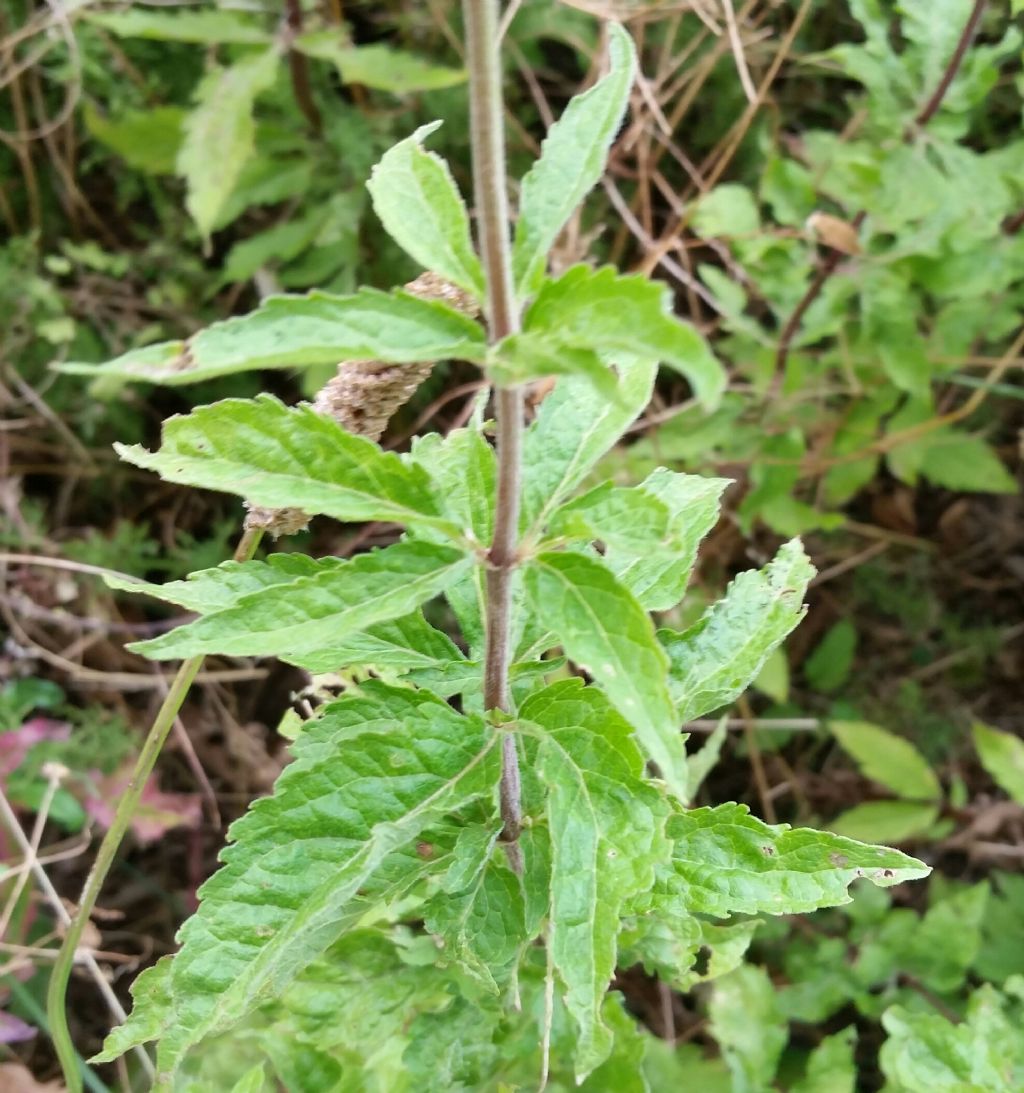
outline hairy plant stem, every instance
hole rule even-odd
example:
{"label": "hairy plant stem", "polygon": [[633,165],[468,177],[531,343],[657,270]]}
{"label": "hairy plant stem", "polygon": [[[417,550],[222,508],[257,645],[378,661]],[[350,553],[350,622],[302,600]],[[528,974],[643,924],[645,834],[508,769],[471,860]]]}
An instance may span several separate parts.
{"label": "hairy plant stem", "polygon": [[918,128],[924,128],[938,111],[950,87],[960,68],[975,35],[988,0],[975,0],[974,4],[951,56],[936,87],[927,101],[915,117],[914,122]]}
{"label": "hairy plant stem", "polygon": [[[65,998],[70,975],[82,937],[110,869],[138,806],[142,793],[189,690],[204,661],[204,656],[196,656],[181,664],[150,729],[137,760],[125,792],[119,802],[112,822],[102,841],[80,897],[77,910],[68,928],[53,968],[47,990],[47,1012],[52,1040],[63,1071],[69,1093],[82,1093],[82,1080],[68,1025]],[[243,535],[234,554],[234,561],[248,561],[253,557],[263,534],[261,529],[248,529]]]}
{"label": "hairy plant stem", "polygon": [[[500,53],[499,8],[497,0],[463,0],[471,115],[471,141],[475,197],[481,253],[486,279],[488,332],[492,342],[518,331],[520,318],[512,278],[504,136],[504,124]],[[496,425],[498,473],[494,533],[487,560],[486,595],[486,645],[484,675],[484,707],[511,711],[508,672],[511,656],[511,610],[512,584],[517,558],[523,419],[523,388],[507,387],[496,391]],[[503,834],[512,867],[521,873],[521,855],[516,843],[521,827],[520,775],[515,737],[510,734],[503,740],[500,800]]]}
{"label": "hairy plant stem", "polygon": [[300,0],[285,0],[285,19],[289,34],[287,54],[294,97],[308,124],[313,137],[319,139],[322,135],[322,120],[313,98],[306,56],[294,48],[294,38],[303,32],[303,15]]}

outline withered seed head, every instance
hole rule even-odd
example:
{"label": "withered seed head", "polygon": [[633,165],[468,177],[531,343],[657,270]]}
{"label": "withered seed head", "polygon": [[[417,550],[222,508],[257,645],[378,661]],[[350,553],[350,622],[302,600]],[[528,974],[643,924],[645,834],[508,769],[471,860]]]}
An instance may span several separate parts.
{"label": "withered seed head", "polygon": [[[410,399],[417,388],[430,374],[434,361],[397,364],[375,360],[341,361],[334,377],[319,391],[312,405],[315,411],[338,422],[347,432],[376,441],[383,435],[392,415]],[[467,293],[433,272],[425,272],[404,287],[407,292],[422,299],[440,301],[467,316],[476,317],[479,313],[479,304]],[[261,528],[275,537],[305,529],[309,518],[298,509],[275,510],[247,504],[246,528]]]}

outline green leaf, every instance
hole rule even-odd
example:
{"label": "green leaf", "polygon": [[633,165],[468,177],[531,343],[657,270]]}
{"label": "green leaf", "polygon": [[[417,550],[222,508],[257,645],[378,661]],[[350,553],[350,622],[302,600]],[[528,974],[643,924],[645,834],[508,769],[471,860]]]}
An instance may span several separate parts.
{"label": "green leaf", "polygon": [[441,891],[427,903],[423,916],[427,929],[444,940],[446,954],[457,960],[464,970],[493,992],[498,994],[498,982],[507,979],[515,959],[529,938],[526,931],[521,881],[503,860],[504,850],[495,848],[501,827],[495,825],[490,828],[466,827],[460,833],[449,870],[441,883]]}
{"label": "green leaf", "polygon": [[720,1059],[706,1057],[703,1047],[690,1043],[672,1045],[654,1037],[648,1037],[647,1041],[643,1072],[653,1093],[672,1090],[705,1093],[732,1093],[732,1085],[728,1072]]}
{"label": "green leaf", "polygon": [[296,39],[295,46],[302,54],[334,63],[343,84],[356,84],[401,96],[416,92],[437,90],[458,85],[466,80],[466,70],[431,63],[416,55],[381,44],[349,46],[340,38],[335,30],[304,34]]}
{"label": "green leaf", "polygon": [[641,1065],[647,1044],[651,1037],[624,1008],[620,996],[613,995],[606,998],[602,1010],[602,1017],[613,1034],[613,1045],[611,1055],[581,1083],[577,1087],[581,1093],[607,1093],[610,1089],[618,1093],[650,1093],[650,1089],[645,1080]]}
{"label": "green leaf", "polygon": [[390,148],[374,168],[367,184],[375,210],[388,234],[418,263],[481,299],[484,292],[483,272],[471,239],[468,213],[446,162],[435,154],[424,150],[421,143],[442,124],[435,122],[418,128],[412,135]]}
{"label": "green leaf", "polygon": [[745,805],[727,804],[711,808],[690,809],[672,817],[667,833],[675,842],[670,874],[663,878],[664,894],[654,896],[655,904],[665,896],[680,900],[689,912],[726,918],[734,914],[795,914],[850,902],[847,889],[853,881],[864,876],[882,888],[929,875],[930,869],[919,861],[890,848],[867,845],[826,832],[766,824],[750,815]]}
{"label": "green leaf", "polygon": [[981,946],[981,928],[990,892],[989,882],[983,880],[973,886],[960,888],[932,903],[925,915],[914,923],[910,939],[895,954],[900,966],[913,975],[927,988],[945,996],[962,988]]}
{"label": "green leaf", "polygon": [[125,1023],[112,1029],[105,1040],[103,1051],[89,1061],[96,1062],[115,1059],[137,1045],[155,1040],[162,1034],[170,1012],[170,989],[172,970],[172,956],[163,956],[152,966],[139,975],[131,985],[133,1008]]}
{"label": "green leaf", "polygon": [[536,419],[525,435],[523,456],[523,527],[535,534],[554,510],[586,476],[601,457],[612,448],[622,433],[642,411],[649,401],[656,371],[656,362],[626,354],[618,359],[619,382],[618,399],[606,399],[586,381],[576,377],[560,379],[552,393],[543,401]]}
{"label": "green leaf", "polygon": [[657,642],[651,620],[635,599],[600,562],[578,553],[541,553],[525,566],[526,589],[534,612],[543,625],[553,630],[568,656],[592,675],[621,714],[632,724],[647,758],[658,764],[663,778],[675,794],[685,799],[687,784],[683,740],[666,682],[667,657]]}
{"label": "green leaf", "polygon": [[677,605],[686,591],[696,560],[699,544],[718,521],[721,495],[730,481],[676,473],[658,467],[637,489],[661,502],[669,510],[669,523],[666,534],[660,542],[650,544],[640,552],[632,552],[622,543],[613,542],[605,536],[608,548],[605,563],[648,611],[665,611]]}
{"label": "green leaf", "polygon": [[344,521],[380,520],[426,524],[457,534],[461,533],[436,513],[426,474],[365,438],[346,433],[337,423],[304,405],[287,407],[272,396],[262,395],[253,400],[230,399],[194,410],[189,415],[172,417],[164,423],[161,449],[152,453],[138,446],[116,446],[124,460],[159,473],[165,480],[238,494],[259,505],[274,508],[298,507],[311,514],[325,514]]}
{"label": "green leaf", "polygon": [[640,915],[629,921],[620,938],[620,967],[640,962],[649,974],[654,975],[674,989],[683,992],[691,990],[696,984],[706,982],[729,973],[741,964],[760,922],[755,920],[722,926],[684,914],[675,914],[661,907],[658,914]]}
{"label": "green leaf", "polygon": [[[610,265],[596,270],[582,264],[571,268],[556,280],[546,280],[523,318],[523,334],[547,337],[553,347],[599,352],[613,359],[621,352],[653,358],[673,367],[687,379],[706,409],[715,409],[725,385],[725,374],[702,337],[691,326],[673,317],[669,287],[639,275],[621,275]],[[494,352],[500,355],[504,344],[499,342]]]}
{"label": "green leaf", "polygon": [[704,744],[695,754],[691,754],[688,759],[688,797],[691,801],[695,797],[703,782],[719,760],[724,743],[728,735],[728,718],[723,716]]}
{"label": "green leaf", "polygon": [[[202,1093],[225,1088],[215,1072],[208,1072],[207,1061],[222,1047],[237,1071],[240,1052],[250,1045],[270,1057],[275,1079],[273,1089],[299,1093],[350,1090],[470,1089],[497,1065],[493,1036],[501,1014],[487,999],[452,997],[451,973],[431,964],[438,952],[432,938],[412,935],[404,929],[356,929],[331,946],[327,953],[298,976],[276,1002],[265,1004],[245,1022],[192,1053],[186,1061],[182,1093]],[[197,1063],[201,1068],[193,1086],[187,1081]]]}
{"label": "green leaf", "polygon": [[87,101],[83,109],[83,120],[89,134],[118,154],[128,166],[145,174],[165,175],[174,173],[177,156],[183,140],[186,112],[178,107],[168,106],[157,107],[147,110],[129,111],[108,119],[101,114]]}
{"label": "green leaf", "polygon": [[497,468],[494,450],[477,428],[452,430],[445,436],[435,432],[414,439],[410,460],[429,475],[431,492],[438,510],[465,534],[482,546],[489,545],[493,537],[494,505],[496,490]]}
{"label": "green leaf", "polygon": [[[435,432],[414,440],[410,459],[430,475],[431,491],[438,509],[466,538],[485,549],[492,541],[497,470],[494,450],[476,427],[453,431],[444,437]],[[445,593],[457,619],[462,635],[472,654],[482,656],[484,647],[485,575],[483,567],[476,566]],[[513,579],[513,596],[518,599],[519,579]]]}
{"label": "green leaf", "polygon": [[[261,799],[231,829],[232,844],[222,853],[223,867],[202,887],[200,909],[180,930],[181,949],[170,964],[140,978],[135,1011],[124,1028],[113,1033],[100,1059],[108,1060],[163,1028],[158,1050],[159,1090],[169,1090],[185,1053],[210,1033],[230,1027],[269,997],[281,993],[295,977],[373,906],[365,901],[384,897],[371,883],[392,854],[411,845],[421,831],[455,809],[494,792],[500,769],[494,735],[480,719],[466,718],[432,695],[370,682],[361,693],[329,705],[319,719],[305,729],[294,746],[295,758],[278,780],[272,797]],[[405,864],[388,883],[390,899],[416,883],[421,873]]]}
{"label": "green leaf", "polygon": [[631,737],[631,726],[615,714],[602,694],[574,679],[556,684],[530,697],[519,712],[522,720],[545,730],[537,754],[537,770],[548,791],[546,806],[551,843],[551,902],[548,943],[550,955],[565,990],[564,1001],[579,1030],[576,1052],[576,1074],[578,1082],[609,1056],[613,1037],[601,1016],[607,988],[615,969],[620,907],[630,896],[647,890],[653,882],[655,865],[667,857],[669,848],[662,831],[668,810],[662,797],[644,779],[642,758]]}
{"label": "green leaf", "polygon": [[939,817],[938,805],[922,802],[897,800],[866,801],[842,813],[828,825],[840,835],[869,842],[888,843],[898,843],[927,834]]}
{"label": "green leaf", "polygon": [[922,755],[906,740],[870,723],[849,721],[835,721],[830,724],[830,728],[842,747],[854,758],[864,776],[879,783],[901,797],[929,801],[941,799],[942,791],[938,779]]}
{"label": "green leaf", "polygon": [[218,10],[161,11],[137,7],[125,11],[115,12],[83,12],[83,17],[119,36],[165,41],[189,42],[198,44],[217,45],[229,44],[250,45],[270,44],[272,37],[259,23],[240,11]]}
{"label": "green leaf", "polygon": [[967,1007],[966,1019],[957,1025],[931,1010],[913,1012],[901,1006],[890,1007],[881,1019],[888,1036],[880,1051],[881,1067],[895,1093],[1013,1093],[1024,1086],[1024,1041],[1019,1034],[1024,1011],[1020,1000],[1024,990],[1024,980],[1017,978],[1007,984],[1014,992],[1003,995],[987,983],[972,994]]}
{"label": "green leaf", "polygon": [[802,228],[807,219],[816,210],[817,198],[814,176],[808,169],[796,160],[770,154],[760,178],[760,200],[771,208],[776,223]]}
{"label": "green leaf", "polygon": [[440,302],[421,299],[401,291],[386,294],[366,287],[349,297],[316,292],[303,296],[276,296],[267,298],[256,312],[211,325],[185,341],[165,342],[134,350],[102,365],[68,362],[60,370],[77,374],[115,375],[169,385],[190,383],[253,369],[336,364],[341,361],[369,359],[398,364],[452,358],[482,362],[487,352],[484,332],[477,323]]}
{"label": "green leaf", "polygon": [[241,596],[233,606],[218,609],[155,639],[131,644],[130,649],[155,659],[181,658],[213,652],[229,655],[280,656],[320,672],[337,666],[335,644],[372,625],[403,616],[440,592],[469,566],[469,559],[456,548],[407,540],[346,560],[326,559],[319,561],[315,572]]}
{"label": "green leaf", "polygon": [[781,704],[788,701],[790,684],[789,662],[782,647],[778,647],[766,660],[758,674],[751,682],[751,686],[762,694],[770,698],[776,703]]}
{"label": "green leaf", "polygon": [[33,710],[53,709],[62,705],[64,701],[64,691],[53,681],[31,678],[12,679],[0,686],[0,731],[12,731],[21,727],[22,723]]}
{"label": "green leaf", "polygon": [[709,1005],[710,1028],[720,1048],[732,1075],[734,1093],[765,1093],[770,1087],[788,1037],[788,1024],[778,1007],[775,987],[764,969],[746,964],[716,982]]}
{"label": "green leaf", "polygon": [[768,657],[800,621],[805,612],[803,597],[814,571],[799,541],[795,540],[781,547],[775,559],[765,569],[744,571],[732,581],[724,598],[712,607],[700,622],[684,632],[660,631],[658,635],[671,661],[669,684],[682,723],[726,706],[740,696],[761,670]]}
{"label": "green leaf", "polygon": [[463,681],[466,676],[479,677],[479,666],[468,660],[446,634],[427,623],[420,610],[407,615],[369,628],[340,641],[334,638],[316,655],[318,660],[331,663],[331,670],[356,665],[362,668],[407,673],[411,681],[436,693],[444,695],[451,693],[450,686]]}
{"label": "green leaf", "polygon": [[[899,478],[913,486],[921,475],[935,484],[952,490],[1003,493],[1017,493],[1017,483],[995,451],[980,437],[948,427],[941,427],[897,445],[887,453],[888,468]],[[921,425],[933,417],[933,410],[926,401],[910,401],[889,423],[889,436],[897,436],[904,430]]]}
{"label": "green leaf", "polygon": [[857,644],[857,629],[849,619],[841,619],[828,630],[805,663],[804,670],[807,680],[816,691],[825,694],[831,694],[840,688],[847,680],[853,667]]}
{"label": "green leaf", "polygon": [[299,577],[315,575],[321,564],[309,556],[297,553],[272,554],[264,561],[226,561],[213,568],[192,572],[186,579],[158,584],[139,579],[112,574],[104,575],[104,582],[112,589],[138,594],[145,594],[196,612],[210,612],[233,606],[244,596],[271,586],[290,582]]}
{"label": "green leaf", "polygon": [[1014,734],[997,730],[980,722],[975,722],[972,727],[973,740],[983,767],[1000,787],[1018,804],[1024,805],[1024,741]]}
{"label": "green leaf", "polygon": [[322,207],[316,207],[307,215],[275,224],[271,227],[248,237],[233,245],[225,259],[221,277],[223,283],[237,283],[246,281],[253,276],[260,267],[269,264],[278,267],[296,257],[309,247],[323,228],[328,210]]}
{"label": "green leaf", "polygon": [[[476,1000],[457,998],[443,1009],[435,1002],[432,1012],[422,1005],[415,1008],[421,1011],[408,1029],[409,1046],[400,1059],[407,1074],[408,1085],[385,1074],[376,1088],[383,1090],[406,1088],[413,1090],[470,1090],[482,1088],[487,1079],[503,1065],[493,1038],[501,1016],[495,1008],[481,1006]],[[352,1072],[361,1080],[365,1072],[365,1048],[360,1045],[356,1049]]]}
{"label": "green leaf", "polygon": [[600,540],[607,546],[642,552],[652,548],[666,537],[669,520],[669,508],[655,496],[639,488],[616,487],[607,481],[563,506],[554,514],[547,532],[556,539],[593,541]]}
{"label": "green leaf", "polygon": [[[949,430],[930,437],[920,457],[920,474],[936,485],[959,491],[1016,494],[1019,488],[1016,478],[1010,473],[994,449],[979,437]],[[900,477],[906,477],[906,453],[897,448],[889,456],[890,464],[902,454],[904,458],[900,465]]]}
{"label": "green leaf", "polygon": [[204,238],[208,238],[247,161],[254,150],[255,125],[252,114],[255,98],[274,84],[279,69],[280,57],[276,47],[261,53],[247,55],[228,67],[215,69],[202,79],[196,92],[196,105],[185,121],[185,138],[177,157],[177,172],[185,179],[187,186],[186,206]]}
{"label": "green leaf", "polygon": [[[465,657],[450,637],[428,624],[419,610],[401,618],[371,626],[347,636],[331,632],[317,649],[296,656],[295,661],[312,673],[331,672],[344,668],[383,669],[409,674],[412,681],[438,693],[452,693],[469,678],[479,678],[480,667]],[[309,583],[304,578],[321,578],[326,566],[338,567],[338,561],[319,562],[303,554],[271,554],[265,562],[223,562],[218,567],[190,574],[187,580],[173,580],[158,586],[143,580],[108,576],[108,587],[128,592],[140,592],[193,611],[209,614],[234,608],[251,594],[282,585],[285,589]]]}
{"label": "green leaf", "polygon": [[809,1055],[805,1076],[792,1087],[792,1093],[856,1093],[858,1076],[854,1053],[856,1048],[857,1034],[855,1026],[851,1026],[824,1038]]}
{"label": "green leaf", "polygon": [[974,970],[981,978],[1002,984],[1010,975],[1024,975],[1024,875],[995,872],[990,874],[991,888],[983,921],[981,945],[973,961]]}
{"label": "green leaf", "polygon": [[488,357],[486,369],[493,382],[507,386],[520,384],[533,379],[551,376],[578,376],[586,378],[603,397],[614,400],[618,393],[616,377],[594,349],[569,345],[545,332],[510,335],[494,346]]}
{"label": "green leaf", "polygon": [[231,1093],[263,1093],[266,1078],[264,1064],[260,1063],[248,1070],[232,1087]]}
{"label": "green leaf", "polygon": [[691,219],[694,229],[703,236],[751,236],[760,231],[760,218],[755,200],[747,187],[733,183],[726,183],[716,187],[697,202]]}
{"label": "green leaf", "polygon": [[602,175],[609,150],[625,113],[636,70],[636,51],[629,33],[617,24],[609,24],[610,69],[607,75],[586,92],[572,99],[559,120],[550,129],[542,145],[541,155],[521,181],[519,218],[516,224],[512,261],[517,292],[524,297],[536,291],[543,275],[548,255],[565,223]]}
{"label": "green leaf", "polygon": [[[410,680],[439,694],[453,694],[468,678],[477,679],[481,668],[467,659],[449,637],[426,622],[419,610],[408,615],[341,637],[332,633],[316,651],[297,656],[296,661],[313,673],[334,672],[344,668],[381,669],[409,676]],[[271,555],[265,562],[223,563],[220,567],[191,574],[187,580],[159,585],[110,577],[109,586],[124,591],[148,594],[198,612],[212,613],[237,606],[244,597],[275,585],[288,586],[300,577],[314,577],[323,571],[323,564],[302,554]]]}

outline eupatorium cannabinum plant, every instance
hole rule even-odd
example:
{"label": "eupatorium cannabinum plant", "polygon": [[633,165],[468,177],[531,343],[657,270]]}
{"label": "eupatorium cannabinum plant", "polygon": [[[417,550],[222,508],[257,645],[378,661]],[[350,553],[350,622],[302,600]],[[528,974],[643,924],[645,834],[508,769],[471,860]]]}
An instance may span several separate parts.
{"label": "eupatorium cannabinum plant", "polygon": [[[200,909],[180,930],[180,951],[139,976],[131,1018],[109,1036],[101,1061],[156,1040],[156,1089],[261,1091],[520,1089],[643,1089],[644,1036],[609,986],[617,965],[641,964],[679,990],[737,966],[760,914],[792,914],[842,902],[858,876],[886,886],[928,871],[906,855],[817,831],[765,825],[738,804],[690,808],[702,764],[687,758],[681,725],[735,700],[799,619],[812,566],[795,540],[762,570],[742,573],[699,623],[682,633],[658,628],[651,618],[682,600],[701,539],[715,524],[724,481],[658,470],[636,487],[584,486],[593,467],[646,407],[659,363],[680,370],[704,405],[716,403],[725,376],[698,333],[674,317],[663,284],[581,265],[549,277],[546,258],[564,224],[599,178],[633,86],[635,53],[625,30],[609,26],[607,75],[568,105],[521,184],[513,233],[508,213],[494,0],[466,0],[478,243],[448,166],[423,146],[435,125],[422,128],[386,153],[368,183],[382,225],[450,294],[399,291],[269,298],[256,313],[214,325],[188,340],[135,351],[95,370],[175,384],[247,369],[355,361],[393,370],[453,358],[477,363],[494,385],[493,419],[417,440],[406,455],[385,451],[322,397],[317,406],[287,406],[269,395],[218,402],[166,422],[160,450],[122,449],[121,456],[174,482],[235,493],[270,527],[278,510],[400,525],[394,544],[346,560],[286,554],[229,563],[147,591],[197,614],[198,619],[134,648],[155,659],[273,655],[317,674],[342,670],[360,680],[303,724],[278,785],[232,827],[220,870],[202,887]],[[522,384],[552,374],[558,383],[526,428]],[[451,633],[428,623],[422,607],[440,599],[450,608]]]}

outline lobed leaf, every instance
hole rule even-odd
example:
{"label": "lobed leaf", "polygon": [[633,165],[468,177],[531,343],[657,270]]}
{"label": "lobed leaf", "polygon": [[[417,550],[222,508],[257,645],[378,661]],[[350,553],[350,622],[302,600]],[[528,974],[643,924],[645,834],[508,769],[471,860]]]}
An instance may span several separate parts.
{"label": "lobed leaf", "polygon": [[[222,854],[223,867],[200,889],[201,907],[180,931],[181,950],[170,964],[140,978],[136,1008],[124,1029],[114,1032],[99,1059],[108,1060],[163,1028],[158,1051],[159,1091],[169,1091],[186,1052],[210,1033],[230,1027],[269,997],[279,994],[368,909],[356,898],[394,852],[410,845],[421,831],[455,809],[494,792],[500,768],[492,734],[481,719],[463,717],[436,697],[371,681],[361,692],[332,704],[298,737],[294,762],[281,774],[272,796],[258,801],[230,830],[231,844]],[[392,897],[419,880],[420,872],[406,868],[391,886]],[[155,1022],[146,1009],[154,1003],[160,1011]]]}
{"label": "lobed leaf", "polygon": [[177,172],[185,179],[187,186],[186,206],[204,238],[208,238],[244,167],[254,150],[255,123],[252,114],[254,102],[259,94],[272,86],[279,72],[280,56],[275,46],[263,52],[244,56],[228,67],[215,69],[202,79],[196,93],[196,106],[184,121],[185,137],[177,157]]}
{"label": "lobed leaf", "polygon": [[419,128],[409,137],[390,148],[374,168],[367,184],[375,210],[388,234],[418,263],[479,298],[484,294],[483,270],[472,244],[468,212],[445,160],[421,147],[423,140],[440,126],[440,121]]}
{"label": "lobed leaf", "polygon": [[930,869],[921,862],[892,849],[864,844],[826,832],[766,824],[752,816],[744,805],[727,804],[681,812],[670,823],[669,834],[675,841],[670,875],[666,882],[666,891],[690,912],[725,918],[733,914],[795,914],[850,902],[846,889],[857,878],[866,878],[882,888],[929,875]]}
{"label": "lobed leaf", "polygon": [[368,439],[347,433],[341,426],[304,405],[288,407],[270,395],[262,395],[253,400],[229,399],[193,410],[189,415],[171,417],[164,423],[161,448],[157,452],[117,445],[118,453],[132,464],[157,471],[165,480],[237,494],[258,505],[274,508],[298,507],[308,513],[328,515],[344,521],[379,520],[428,525],[458,537],[461,531],[438,515],[426,474]]}
{"label": "lobed leaf", "polygon": [[814,570],[797,539],[781,547],[775,559],[761,571],[751,570],[740,574],[731,583],[724,598],[714,605],[700,621],[685,632],[660,631],[658,635],[671,662],[669,682],[681,722],[685,723],[736,700],[758,674],[770,654],[795,627],[805,613],[803,597]]}
{"label": "lobed leaf", "polygon": [[112,375],[168,385],[186,384],[252,369],[333,365],[346,360],[370,359],[399,364],[453,358],[482,362],[487,354],[483,329],[471,319],[440,302],[422,299],[400,290],[389,294],[365,287],[348,297],[315,292],[302,296],[271,296],[255,312],[211,325],[185,341],[164,342],[131,351],[102,365],[67,361],[59,370],[75,374]]}
{"label": "lobed leaf", "polygon": [[615,970],[620,908],[634,894],[648,890],[654,880],[656,865],[667,858],[668,848],[663,831],[668,809],[664,799],[644,778],[643,760],[631,737],[631,726],[618,716],[601,693],[575,679],[554,684],[530,697],[520,710],[520,719],[544,730],[537,753],[537,771],[547,790],[546,804],[551,860],[548,943],[551,959],[565,988],[564,1001],[579,1030],[576,1052],[576,1075],[579,1082],[611,1053],[613,1037],[601,1016],[608,985]]}
{"label": "lobed leaf", "polygon": [[550,129],[542,145],[541,155],[521,181],[519,217],[516,225],[512,257],[514,278],[519,295],[527,296],[535,292],[543,275],[548,254],[569,217],[602,175],[609,149],[625,113],[636,70],[636,51],[628,31],[616,24],[609,24],[609,73],[588,91],[572,99],[559,120]]}
{"label": "lobed leaf", "polygon": [[599,561],[578,553],[540,553],[525,566],[525,585],[533,610],[542,624],[554,632],[568,656],[591,674],[621,714],[634,726],[640,744],[648,758],[657,764],[666,783],[682,799],[686,799],[687,779],[683,741],[666,680],[668,660],[655,635],[651,620],[634,598]]}
{"label": "lobed leaf", "polygon": [[[570,353],[589,351],[614,358],[618,353],[633,353],[668,364],[681,373],[691,385],[697,398],[710,410],[716,407],[725,386],[725,373],[696,329],[674,317],[669,287],[639,275],[621,275],[610,265],[597,270],[578,264],[557,279],[546,281],[523,317],[523,333],[526,338],[548,339],[553,357],[560,346]],[[505,343],[498,343],[494,352],[500,356]]]}
{"label": "lobed leaf", "polygon": [[214,652],[230,655],[281,656],[317,671],[329,670],[338,664],[337,644],[372,625],[403,616],[440,592],[469,567],[469,559],[456,548],[429,543],[404,541],[345,560],[327,558],[316,563],[315,571],[244,594],[233,605],[219,609],[159,637],[130,645],[130,649],[155,659],[181,658]]}

